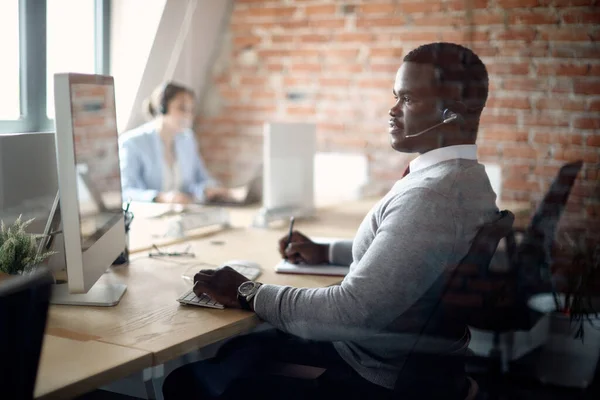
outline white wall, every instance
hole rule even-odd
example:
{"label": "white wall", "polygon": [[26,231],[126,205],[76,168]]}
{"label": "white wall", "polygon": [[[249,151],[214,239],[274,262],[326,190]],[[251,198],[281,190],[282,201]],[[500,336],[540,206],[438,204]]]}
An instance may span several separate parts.
{"label": "white wall", "polygon": [[119,132],[133,128],[146,121],[141,110],[144,101],[158,85],[167,80],[174,80],[193,89],[201,100],[212,63],[231,14],[232,0],[113,0],[111,67],[115,79],[118,113],[118,126]]}
{"label": "white wall", "polygon": [[157,31],[167,0],[111,0],[111,47],[110,62],[111,74],[115,79],[115,91],[117,111],[117,124],[119,132],[123,131],[129,118],[150,52],[156,37]]}

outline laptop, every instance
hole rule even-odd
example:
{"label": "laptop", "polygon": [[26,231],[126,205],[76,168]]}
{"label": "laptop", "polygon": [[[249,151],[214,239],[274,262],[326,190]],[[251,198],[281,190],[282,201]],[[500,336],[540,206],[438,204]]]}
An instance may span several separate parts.
{"label": "laptop", "polygon": [[54,280],[50,272],[42,267],[30,275],[10,277],[6,280],[0,281],[0,352],[2,356],[0,360],[0,390],[2,390],[2,398],[11,399],[33,399],[35,385],[43,341],[51,290]]}
{"label": "laptop", "polygon": [[230,189],[231,198],[227,199],[217,199],[204,201],[200,204],[212,206],[225,206],[229,207],[236,206],[245,206],[257,203],[262,200],[263,190],[263,183],[262,166],[261,166],[258,173],[255,173],[252,179],[245,185],[238,188]]}

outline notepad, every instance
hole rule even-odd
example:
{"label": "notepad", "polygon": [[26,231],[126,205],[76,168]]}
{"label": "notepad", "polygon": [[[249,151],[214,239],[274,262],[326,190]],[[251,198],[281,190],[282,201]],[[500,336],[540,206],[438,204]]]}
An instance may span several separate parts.
{"label": "notepad", "polygon": [[302,274],[337,276],[343,276],[347,275],[349,271],[349,267],[345,266],[325,264],[318,265],[300,264],[296,264],[290,263],[285,260],[281,260],[275,267],[275,271],[279,273]]}
{"label": "notepad", "polygon": [[[349,270],[348,266],[325,264],[316,265],[304,264],[296,264],[290,263],[285,260],[281,260],[275,267],[275,271],[279,273],[302,274],[337,276],[344,276],[348,274]],[[345,240],[350,240],[347,238],[319,237],[313,237],[312,240],[316,243],[330,243],[334,241]]]}

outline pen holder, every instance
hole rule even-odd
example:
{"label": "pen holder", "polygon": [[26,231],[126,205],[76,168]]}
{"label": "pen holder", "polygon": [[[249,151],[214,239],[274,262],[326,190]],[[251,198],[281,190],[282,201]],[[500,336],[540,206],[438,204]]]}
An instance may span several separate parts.
{"label": "pen holder", "polygon": [[133,218],[133,214],[129,212],[125,211],[124,215],[125,223],[125,246],[124,250],[117,258],[113,263],[113,265],[121,265],[129,263],[129,237],[130,225]]}

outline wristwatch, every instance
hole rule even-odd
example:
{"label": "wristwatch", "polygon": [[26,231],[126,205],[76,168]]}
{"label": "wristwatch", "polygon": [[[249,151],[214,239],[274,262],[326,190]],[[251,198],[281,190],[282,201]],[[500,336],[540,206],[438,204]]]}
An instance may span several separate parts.
{"label": "wristwatch", "polygon": [[250,305],[252,300],[255,296],[259,289],[262,284],[257,282],[248,281],[241,284],[238,289],[237,297],[242,309],[248,310],[252,310],[252,307]]}

